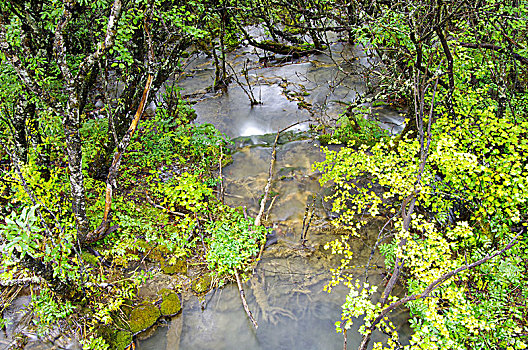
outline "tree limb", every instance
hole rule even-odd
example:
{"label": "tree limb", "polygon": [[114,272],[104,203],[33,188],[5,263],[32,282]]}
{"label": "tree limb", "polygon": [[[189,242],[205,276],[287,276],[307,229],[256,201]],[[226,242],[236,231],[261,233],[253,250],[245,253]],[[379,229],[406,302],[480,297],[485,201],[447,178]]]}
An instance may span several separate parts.
{"label": "tree limb", "polygon": [[116,153],[113,159],[112,164],[109,170],[106,183],[105,208],[102,222],[96,230],[87,235],[83,243],[85,244],[94,242],[105,237],[110,227],[111,217],[111,208],[113,193],[113,189],[116,188],[116,180],[123,153],[125,152],[137,128],[141,116],[142,116],[150,90],[153,78],[153,76],[149,74],[143,93],[143,95],[132,123],[120,142]]}
{"label": "tree limb", "polygon": [[511,52],[504,48],[500,46],[491,44],[489,43],[479,43],[481,44],[471,43],[459,42],[459,45],[466,48],[477,49],[484,49],[496,51],[503,54],[511,54],[512,57],[520,62],[525,65],[528,65],[528,58],[525,57],[518,54],[514,52]]}

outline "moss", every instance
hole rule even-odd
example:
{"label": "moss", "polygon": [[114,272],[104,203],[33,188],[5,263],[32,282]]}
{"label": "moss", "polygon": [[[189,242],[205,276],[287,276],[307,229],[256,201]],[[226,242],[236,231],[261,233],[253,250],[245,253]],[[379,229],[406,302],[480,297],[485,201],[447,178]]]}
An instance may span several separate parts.
{"label": "moss", "polygon": [[222,159],[222,167],[225,167],[233,163],[233,160],[232,155],[225,155],[225,153]]}
{"label": "moss", "polygon": [[171,316],[177,314],[181,309],[181,304],[180,300],[178,296],[174,291],[167,289],[162,289],[159,294],[161,295],[162,301],[160,307],[160,309],[162,316]]}
{"label": "moss", "polygon": [[159,317],[161,316],[160,311],[157,307],[150,303],[144,303],[133,309],[130,314],[128,323],[130,327],[130,331],[135,334],[148,328],[155,324]]}
{"label": "moss", "polygon": [[299,101],[297,104],[299,109],[305,108],[303,109],[308,109],[312,106],[311,104],[304,101]]}
{"label": "moss", "polygon": [[124,350],[132,343],[133,337],[131,332],[127,331],[120,331],[113,328],[109,326],[104,326],[99,328],[98,333],[105,341],[109,346],[110,349],[115,350]]}
{"label": "moss", "polygon": [[195,293],[200,294],[204,293],[208,291],[211,285],[212,279],[211,275],[208,274],[204,276],[193,281],[192,285],[192,289]]}
{"label": "moss", "polygon": [[145,252],[147,252],[153,248],[154,248],[154,244],[152,244],[144,240],[140,239],[136,241],[136,245],[138,246],[140,251]]}
{"label": "moss", "polygon": [[112,344],[116,350],[125,350],[132,342],[132,333],[127,331],[118,331],[116,335],[115,336],[115,342]]}
{"label": "moss", "polygon": [[187,273],[187,263],[185,259],[186,258],[178,258],[176,259],[172,258],[170,259],[162,260],[161,263],[161,268],[164,273],[167,274],[181,273],[183,274]]}
{"label": "moss", "polygon": [[319,135],[317,138],[319,141],[321,145],[327,145],[332,139],[333,135],[329,134],[321,134],[323,135]]}
{"label": "moss", "polygon": [[[156,246],[155,248],[151,250],[148,256],[149,260],[161,262],[164,261],[166,255],[170,253],[168,249],[169,248],[167,248],[163,246]],[[148,252],[149,251],[145,252],[148,253]]]}
{"label": "moss", "polygon": [[96,256],[85,251],[84,250],[81,254],[83,261],[93,266],[99,265],[98,264],[99,260],[98,259]]}

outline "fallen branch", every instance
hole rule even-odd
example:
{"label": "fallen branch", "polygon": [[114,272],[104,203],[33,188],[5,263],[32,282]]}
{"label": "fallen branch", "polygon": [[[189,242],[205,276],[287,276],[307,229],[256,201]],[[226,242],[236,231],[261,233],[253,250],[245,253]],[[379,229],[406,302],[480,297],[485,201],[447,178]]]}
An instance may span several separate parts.
{"label": "fallen branch", "polygon": [[240,280],[237,270],[235,268],[235,275],[237,282],[238,287],[243,305],[245,311],[253,325],[256,330],[258,329],[258,325],[251,312],[249,309],[245,296],[245,293]]}
{"label": "fallen branch", "polygon": [[303,225],[301,235],[301,243],[304,248],[306,241],[306,236],[310,227],[312,219],[313,219],[315,208],[316,195],[314,195],[313,198],[310,215],[307,225],[305,226],[308,213],[309,209],[309,205],[307,205],[304,218],[303,219]]}
{"label": "fallen branch", "polygon": [[269,170],[268,179],[267,183],[265,187],[264,195],[260,203],[260,209],[258,214],[255,220],[254,225],[257,227],[261,225],[261,219],[265,209],[265,205],[269,196],[269,194],[273,177],[275,161],[276,161],[276,146],[280,135],[280,131],[278,131],[273,145],[270,163]]}
{"label": "fallen branch", "polygon": [[268,220],[271,209],[275,201],[278,196],[279,195],[275,195],[272,199],[272,200],[269,207],[268,208],[266,212],[266,221]]}
{"label": "fallen branch", "polygon": [[278,131],[272,148],[272,153],[270,163],[268,176],[268,180],[264,192],[264,196],[260,203],[260,209],[254,223],[255,226],[260,226],[262,217],[265,209],[265,205],[269,196],[274,171],[274,167],[276,159],[276,148],[280,134],[285,131],[296,125],[309,121],[310,120],[302,120],[304,121],[299,121],[284,128]]}
{"label": "fallen branch", "polygon": [[300,46],[293,46],[277,42],[272,40],[268,40],[258,41],[253,38],[249,34],[241,24],[239,27],[245,38],[251,46],[267,51],[287,56],[294,58],[298,58],[309,55],[321,53],[321,51],[316,49],[305,49]]}
{"label": "fallen branch", "polygon": [[525,57],[518,54],[514,52],[509,51],[503,47],[496,45],[495,45],[488,43],[483,43],[477,44],[471,43],[459,42],[460,46],[467,48],[476,49],[483,49],[492,50],[498,52],[502,54],[511,54],[512,57],[520,62],[525,65],[528,65],[528,58]]}
{"label": "fallen branch", "polygon": [[20,278],[16,279],[6,280],[0,280],[0,286],[3,287],[8,287],[17,285],[34,284],[39,284],[43,282],[45,280],[40,277],[36,276],[34,277]]}

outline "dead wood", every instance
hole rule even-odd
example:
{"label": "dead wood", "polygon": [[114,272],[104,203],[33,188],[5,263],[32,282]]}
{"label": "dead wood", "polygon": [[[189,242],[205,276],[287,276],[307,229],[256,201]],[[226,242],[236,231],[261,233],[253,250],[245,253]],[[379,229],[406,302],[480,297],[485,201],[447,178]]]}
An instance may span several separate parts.
{"label": "dead wood", "polygon": [[236,269],[235,270],[235,275],[243,306],[245,311],[253,325],[256,330],[258,329],[258,324],[254,318],[249,308],[245,297],[245,293],[241,282],[238,273]]}

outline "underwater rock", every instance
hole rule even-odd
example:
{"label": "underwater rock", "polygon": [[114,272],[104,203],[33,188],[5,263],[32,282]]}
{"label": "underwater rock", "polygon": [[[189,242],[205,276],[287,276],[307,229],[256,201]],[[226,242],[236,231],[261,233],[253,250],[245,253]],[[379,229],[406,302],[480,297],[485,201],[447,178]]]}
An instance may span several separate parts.
{"label": "underwater rock", "polygon": [[277,243],[278,241],[277,234],[275,230],[274,230],[270,233],[266,235],[266,239],[265,248],[267,248],[272,245]]}
{"label": "underwater rock", "polygon": [[144,330],[150,327],[155,324],[158,319],[161,315],[160,310],[154,305],[150,303],[143,303],[131,311],[128,322],[130,327],[130,331],[135,334]]}

